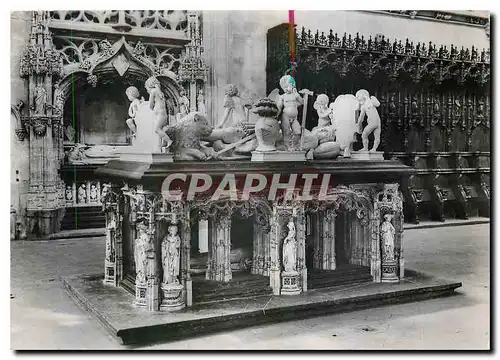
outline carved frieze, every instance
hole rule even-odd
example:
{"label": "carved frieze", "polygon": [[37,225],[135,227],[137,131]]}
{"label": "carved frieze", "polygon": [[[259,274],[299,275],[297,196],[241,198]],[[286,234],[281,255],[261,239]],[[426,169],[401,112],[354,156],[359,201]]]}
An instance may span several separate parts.
{"label": "carved frieze", "polygon": [[425,81],[440,84],[446,81],[451,80],[460,84],[470,81],[482,84],[489,82],[489,50],[484,49],[480,54],[476,47],[459,50],[455,45],[438,47],[431,42],[414,44],[407,39],[405,43],[400,40],[391,41],[383,36],[371,37],[366,39],[358,34],[354,36],[345,34],[341,38],[331,30],[328,36],[318,31],[314,34],[303,27],[296,40],[298,64],[304,66],[309,70],[316,73],[327,68],[339,74],[340,77],[345,77],[350,73],[362,75],[370,79],[377,73],[385,73],[391,82],[397,82],[403,75],[417,84]]}
{"label": "carved frieze", "polygon": [[114,29],[128,31],[133,28],[153,29],[158,30],[185,31],[187,27],[187,15],[185,10],[72,10],[68,11],[59,10],[55,11],[50,11],[49,15],[52,21],[56,23],[75,23],[88,24],[93,27],[95,24],[104,25],[108,25]]}

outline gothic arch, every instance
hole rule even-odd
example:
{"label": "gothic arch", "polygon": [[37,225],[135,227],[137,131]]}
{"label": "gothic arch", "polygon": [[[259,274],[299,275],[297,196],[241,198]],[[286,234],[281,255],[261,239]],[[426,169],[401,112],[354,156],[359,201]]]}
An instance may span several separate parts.
{"label": "gothic arch", "polygon": [[[177,82],[177,76],[172,70],[173,64],[179,60],[165,50],[160,54],[155,63],[148,57],[143,54],[143,46],[139,41],[134,48],[123,37],[111,45],[107,39],[100,41],[99,44],[94,46],[94,53],[90,56],[78,62],[69,63],[64,66],[62,78],[57,82],[65,102],[68,98],[75,80],[82,80],[83,84],[88,84],[94,87],[98,87],[100,81],[112,78],[119,78],[124,76],[133,77],[143,80],[155,75],[161,83],[162,89],[177,111],[179,104],[180,93],[184,88]],[[129,66],[120,74],[117,69],[113,66],[112,62],[120,56],[125,56]],[[166,57],[170,61],[167,66],[162,66],[166,62],[162,62]]]}

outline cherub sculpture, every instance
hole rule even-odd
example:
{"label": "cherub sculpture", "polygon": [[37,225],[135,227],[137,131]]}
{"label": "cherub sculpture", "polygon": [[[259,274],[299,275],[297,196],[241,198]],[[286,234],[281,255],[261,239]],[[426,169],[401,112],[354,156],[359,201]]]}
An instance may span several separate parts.
{"label": "cherub sculpture", "polygon": [[166,105],[165,96],[161,90],[160,83],[158,79],[154,76],[147,79],[145,83],[145,87],[147,91],[150,95],[149,99],[149,103],[150,109],[154,110],[155,116],[155,132],[159,135],[162,142],[162,146],[165,146],[167,149],[172,144],[172,140],[170,138],[163,129],[164,126],[168,125],[168,118],[166,109]]}
{"label": "cherub sculpture", "polygon": [[[361,111],[358,120],[359,132],[362,137],[363,148],[360,151],[368,151],[368,147],[369,142],[368,137],[373,131],[374,137],[374,142],[373,147],[369,151],[374,152],[376,151],[380,143],[381,125],[381,121],[376,107],[380,106],[380,103],[375,96],[370,96],[368,91],[363,89],[356,92],[356,97],[360,105],[360,109]],[[367,117],[367,126],[362,130],[362,125],[365,113]]]}
{"label": "cherub sculpture", "polygon": [[328,106],[329,100],[328,96],[324,94],[319,94],[313,106],[313,108],[317,111],[318,117],[318,123],[317,127],[319,128],[331,125],[331,120],[330,116],[332,111]]}
{"label": "cherub sculpture", "polygon": [[[246,115],[245,106],[246,102],[238,95],[238,90],[235,84],[228,84],[225,88],[225,95],[223,107],[225,108],[224,113],[223,119],[217,124],[216,128],[223,128],[232,126],[236,126],[246,121]],[[229,120],[231,114],[232,116],[232,120],[233,121]]]}
{"label": "cherub sculpture", "polygon": [[298,107],[303,104],[303,100],[299,93],[297,92],[294,78],[289,75],[286,75],[280,78],[280,86],[285,93],[277,97],[277,104],[279,111],[282,113],[281,118],[281,127],[283,135],[283,141],[287,150],[291,150],[291,134],[298,136],[301,134],[301,126],[297,119],[298,113]]}
{"label": "cherub sculpture", "polygon": [[130,118],[126,120],[126,123],[132,132],[132,136],[135,136],[137,129],[135,121],[135,117],[137,113],[139,107],[145,99],[140,98],[140,94],[138,89],[134,86],[129,86],[125,92],[127,97],[131,103],[129,107],[128,114]]}

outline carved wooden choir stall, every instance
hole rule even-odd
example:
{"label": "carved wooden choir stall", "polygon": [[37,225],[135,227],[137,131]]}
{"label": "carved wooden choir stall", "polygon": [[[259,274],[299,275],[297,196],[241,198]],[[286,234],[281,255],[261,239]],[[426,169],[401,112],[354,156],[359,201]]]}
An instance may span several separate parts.
{"label": "carved wooden choir stall", "polygon": [[[303,28],[295,32],[297,86],[325,94],[332,99],[360,88],[366,89],[380,101],[379,111],[382,123],[381,150],[385,152],[385,157],[397,159],[417,170],[404,180],[402,187],[404,198],[406,221],[418,223],[420,218],[441,221],[447,218],[458,218],[465,219],[471,216],[489,216],[490,200],[490,78],[490,49],[460,49],[456,46],[438,46],[432,43],[415,43],[410,40],[391,40],[383,36],[365,37],[358,33],[340,36],[331,29],[329,33],[315,32]],[[271,91],[283,73],[289,69],[289,24],[281,24],[269,30],[267,36],[267,92]],[[453,15],[455,21],[464,21],[489,27],[489,20],[476,18],[466,19]],[[306,127],[310,128],[318,122],[316,114],[312,111]],[[419,11],[419,16],[428,16],[432,12],[439,18],[443,18],[443,14],[430,11]],[[363,145],[359,141],[353,148],[358,149]]]}

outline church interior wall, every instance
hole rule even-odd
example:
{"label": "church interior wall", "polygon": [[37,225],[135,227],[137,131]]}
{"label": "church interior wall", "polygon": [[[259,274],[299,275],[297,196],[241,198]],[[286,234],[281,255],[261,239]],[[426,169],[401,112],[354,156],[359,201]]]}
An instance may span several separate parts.
{"label": "church interior wall", "polygon": [[[26,139],[23,141],[18,140],[15,133],[16,119],[11,111],[10,133],[11,157],[11,204],[17,215],[22,215],[26,208],[26,195],[28,191],[29,181],[29,143]],[[11,65],[10,69],[11,75],[11,104],[15,105],[22,101],[25,103],[23,110],[26,111],[28,102],[27,96],[28,96],[25,80],[19,76],[19,69],[21,57],[27,40],[29,39],[30,23],[30,13],[21,11],[11,13],[11,42],[10,53]]]}
{"label": "church interior wall", "polygon": [[[204,32],[205,54],[210,71],[208,91],[212,96],[211,113],[215,124],[223,113],[224,86],[231,83],[237,86],[243,99],[256,99],[266,96],[266,34],[268,29],[288,21],[288,12],[284,10],[278,11],[204,11]],[[452,44],[458,47],[485,49],[489,48],[489,39],[484,29],[479,27],[428,20],[360,11],[303,11],[298,10],[294,12],[298,31],[302,26],[314,32],[318,30],[328,34],[331,29],[340,36],[346,33],[354,36],[358,32],[366,38],[380,34],[393,39],[397,38],[404,42],[407,37],[410,41],[427,43],[430,41],[439,46],[444,45],[448,47]]]}

